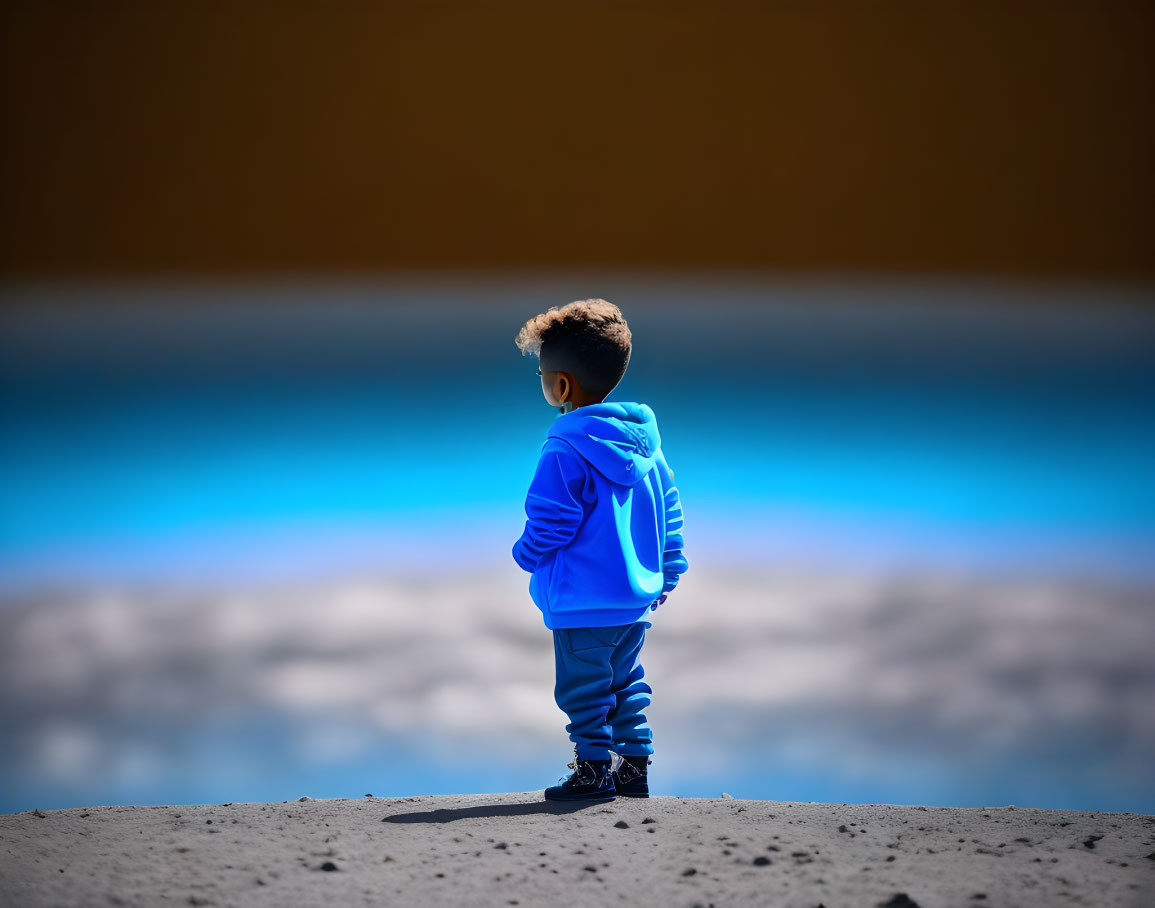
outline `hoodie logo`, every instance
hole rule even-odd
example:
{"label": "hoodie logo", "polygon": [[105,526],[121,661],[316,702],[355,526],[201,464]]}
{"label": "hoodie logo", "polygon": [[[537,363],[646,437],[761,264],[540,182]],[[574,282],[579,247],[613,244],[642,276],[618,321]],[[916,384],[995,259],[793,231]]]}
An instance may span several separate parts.
{"label": "hoodie logo", "polygon": [[633,590],[643,598],[653,598],[660,592],[664,582],[664,574],[660,571],[654,571],[642,564],[633,541],[632,518],[635,494],[632,488],[621,493],[615,489],[612,495],[613,514],[627,569],[626,573]]}

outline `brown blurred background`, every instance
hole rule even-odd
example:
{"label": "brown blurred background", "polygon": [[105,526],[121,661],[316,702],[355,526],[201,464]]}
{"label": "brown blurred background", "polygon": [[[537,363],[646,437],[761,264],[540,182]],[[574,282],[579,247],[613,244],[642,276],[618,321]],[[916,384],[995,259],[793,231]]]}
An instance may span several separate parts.
{"label": "brown blurred background", "polygon": [[0,149],[0,267],[5,278],[374,271],[391,269],[644,267],[959,273],[1146,280],[1155,276],[1155,104],[1155,4],[1136,2],[825,3],[663,2],[166,2],[9,2],[0,7],[3,139]]}

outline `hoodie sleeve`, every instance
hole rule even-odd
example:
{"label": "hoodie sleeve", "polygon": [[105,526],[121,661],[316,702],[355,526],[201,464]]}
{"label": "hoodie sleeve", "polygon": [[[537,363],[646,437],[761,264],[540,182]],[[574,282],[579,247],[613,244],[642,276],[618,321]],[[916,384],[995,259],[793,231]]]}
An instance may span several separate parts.
{"label": "hoodie sleeve", "polygon": [[542,454],[528,492],[525,504],[527,519],[523,533],[512,548],[513,559],[525,570],[532,573],[545,554],[570,542],[576,534],[584,518],[583,491],[588,475],[584,460],[578,455],[556,450],[547,450]]}
{"label": "hoodie sleeve", "polygon": [[677,585],[681,576],[688,568],[688,563],[682,551],[684,543],[682,527],[684,522],[683,512],[678,491],[673,482],[673,473],[665,462],[663,457],[661,465],[668,478],[668,485],[663,481],[666,518],[666,541],[663,556],[663,570],[664,578],[663,593],[670,593]]}

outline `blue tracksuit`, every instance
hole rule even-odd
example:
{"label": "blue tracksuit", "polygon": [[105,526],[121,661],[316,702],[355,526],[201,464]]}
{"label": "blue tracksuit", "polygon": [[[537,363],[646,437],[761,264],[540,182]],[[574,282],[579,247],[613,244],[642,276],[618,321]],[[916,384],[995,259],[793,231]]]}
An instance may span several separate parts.
{"label": "blue tracksuit", "polygon": [[652,754],[651,735],[643,714],[651,693],[638,659],[649,616],[660,594],[672,591],[688,564],[683,554],[682,509],[672,475],[663,455],[654,413],[647,405],[629,402],[605,402],[578,408],[557,418],[549,430],[525,503],[527,520],[523,534],[513,546],[513,559],[532,575],[528,591],[555,637],[557,703],[572,719],[567,729],[583,759],[606,759],[610,748],[621,754]]}

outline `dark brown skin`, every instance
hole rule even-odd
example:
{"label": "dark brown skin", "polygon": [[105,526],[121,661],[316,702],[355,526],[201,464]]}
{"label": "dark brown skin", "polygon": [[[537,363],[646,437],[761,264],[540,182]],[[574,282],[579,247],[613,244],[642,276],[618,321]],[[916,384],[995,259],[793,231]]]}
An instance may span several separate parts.
{"label": "dark brown skin", "polygon": [[603,400],[589,394],[583,389],[577,379],[569,371],[552,371],[539,369],[543,394],[547,402],[552,406],[561,408],[564,413],[590,404],[599,403]]}

